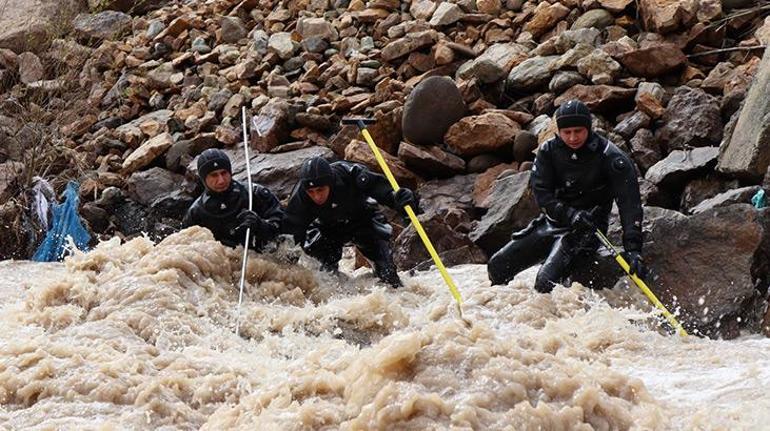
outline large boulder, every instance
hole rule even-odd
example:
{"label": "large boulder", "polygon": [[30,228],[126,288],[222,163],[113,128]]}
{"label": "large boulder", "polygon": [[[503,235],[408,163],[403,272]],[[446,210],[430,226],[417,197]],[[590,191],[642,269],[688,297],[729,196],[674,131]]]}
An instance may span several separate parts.
{"label": "large boulder", "polygon": [[389,43],[381,49],[381,57],[384,62],[389,62],[417,50],[435,44],[437,37],[437,32],[434,30],[427,30],[425,31],[409,33],[404,36]]}
{"label": "large boulder", "polygon": [[539,2],[535,9],[532,17],[528,20],[524,26],[524,30],[530,33],[537,38],[550,30],[561,20],[569,14],[570,8],[558,2],[551,4],[547,2]]}
{"label": "large boulder", "polygon": [[[417,216],[445,266],[472,263],[481,264],[486,262],[486,257],[481,249],[472,242],[466,234],[459,232],[443,214],[435,212],[431,212]],[[394,244],[394,260],[398,267],[403,270],[411,269],[422,264],[426,266],[433,262],[431,258],[413,225],[409,224],[397,237]]]}
{"label": "large boulder", "polygon": [[402,122],[403,136],[410,142],[417,145],[443,144],[444,136],[449,127],[463,117],[466,111],[466,107],[462,95],[452,79],[447,77],[437,76],[427,78],[420,82],[407,97],[404,108]]}
{"label": "large boulder", "polygon": [[487,198],[488,204],[484,205],[489,208],[476,227],[470,234],[470,238],[490,256],[502,247],[509,241],[511,233],[524,227],[534,218],[538,215],[540,211],[529,185],[531,171],[513,174],[495,181],[492,191]]}
{"label": "large boulder", "polygon": [[132,19],[130,15],[117,11],[108,10],[95,14],[79,14],[73,21],[73,29],[75,33],[80,39],[97,41],[106,40],[111,40],[119,38],[131,30]]}
{"label": "large boulder", "polygon": [[31,52],[25,52],[17,56],[18,62],[19,80],[23,83],[28,84],[42,80],[45,76],[45,68],[38,56]]}
{"label": "large boulder", "polygon": [[433,177],[446,177],[461,173],[465,170],[465,161],[461,158],[445,151],[437,146],[432,146],[420,147],[404,142],[399,146],[398,157],[406,163],[407,167],[426,176]]}
{"label": "large boulder", "polygon": [[757,180],[761,179],[770,165],[770,100],[767,96],[770,92],[770,50],[766,50],[753,83],[750,88],[732,134],[727,142],[722,147],[717,169],[726,174]]}
{"label": "large boulder", "polygon": [[51,35],[68,26],[68,21],[84,9],[84,2],[77,0],[4,0],[0,5],[0,48],[8,48],[18,53],[26,51],[40,52],[49,40]]}
{"label": "large boulder", "polygon": [[696,18],[699,2],[688,0],[639,0],[638,6],[644,27],[647,31],[662,33],[670,33],[682,27],[693,23]]}
{"label": "large boulder", "polygon": [[445,136],[445,142],[454,153],[464,157],[468,157],[505,148],[512,148],[516,136],[520,130],[520,125],[502,113],[492,112],[476,116],[465,117],[450,127]]}
{"label": "large boulder", "polygon": [[649,232],[645,241],[645,257],[654,275],[648,285],[669,310],[680,312],[680,320],[690,327],[708,335],[719,334],[719,328],[740,315],[744,306],[755,294],[755,280],[763,274],[757,274],[754,267],[762,257],[761,245],[767,229],[760,212],[749,205],[737,204],[707,210],[701,213],[688,217],[676,212],[658,209],[646,212],[646,221],[649,225]]}
{"label": "large boulder", "polygon": [[514,93],[534,93],[540,88],[548,84],[555,70],[556,63],[560,56],[538,56],[526,60],[520,63],[511,69],[506,80],[506,89]]}
{"label": "large boulder", "polygon": [[286,142],[289,137],[290,129],[290,105],[284,100],[276,98],[271,100],[261,108],[258,114],[252,118],[251,125],[251,135],[250,142],[252,147],[259,152],[267,152],[280,145]]}
{"label": "large boulder", "polygon": [[625,53],[619,59],[622,64],[633,74],[637,76],[650,77],[657,77],[674,71],[681,68],[687,61],[686,56],[678,46],[668,43],[657,43]]}
{"label": "large boulder", "polygon": [[490,193],[492,192],[495,181],[500,177],[506,176],[518,172],[518,164],[514,162],[510,164],[506,163],[497,164],[488,168],[478,175],[474,186],[473,197],[475,205],[480,208],[486,208],[486,205],[491,205],[492,203],[487,199]]}
{"label": "large boulder", "polygon": [[[336,158],[329,148],[316,146],[283,153],[260,153],[252,156],[250,166],[252,180],[270,189],[278,198],[283,200],[288,197],[299,178],[299,174],[302,163],[309,158],[319,156],[333,162]],[[246,184],[246,167],[242,151],[226,150],[232,161],[233,178]]]}
{"label": "large boulder", "polygon": [[187,140],[181,140],[173,144],[165,154],[165,165],[167,169],[175,172],[182,171],[192,160],[196,156],[206,149],[212,148],[218,145],[213,133],[203,133],[195,136],[191,139]]}
{"label": "large boulder", "polygon": [[683,86],[678,88],[670,101],[662,118],[664,125],[657,134],[660,144],[670,149],[680,149],[692,147],[713,146],[720,144],[723,133],[723,125],[718,101],[700,89]]}
{"label": "large boulder", "polygon": [[459,175],[445,179],[440,179],[428,181],[420,185],[417,190],[421,200],[421,207],[426,213],[437,212],[450,208],[456,208],[469,214],[474,215],[473,191],[475,182],[478,176],[476,173],[469,175]]}
{"label": "large boulder", "polygon": [[577,99],[583,101],[593,112],[626,112],[633,101],[636,91],[635,89],[626,88],[608,85],[585,85],[579,84],[573,86],[554,100],[554,106],[558,106],[569,100]]}
{"label": "large boulder", "polygon": [[691,210],[693,214],[698,214],[714,208],[743,203],[747,204],[751,202],[751,198],[759,191],[760,187],[758,186],[748,186],[727,191],[705,200],[701,202]]}
{"label": "large boulder", "polygon": [[703,147],[687,151],[677,150],[672,152],[664,159],[649,168],[645,175],[645,179],[659,187],[683,187],[684,183],[710,168],[715,164],[718,154],[719,149],[715,147]]}
{"label": "large boulder", "polygon": [[115,129],[116,136],[123,142],[135,149],[147,135],[144,131],[151,130],[167,130],[167,126],[174,114],[174,111],[163,109],[146,114],[128,123],[121,125]]}
{"label": "large boulder", "polygon": [[122,169],[125,174],[130,174],[145,167],[158,157],[165,153],[174,143],[173,137],[168,133],[162,133],[149,140],[132,152],[123,162]]}
{"label": "large boulder", "polygon": [[496,82],[506,77],[514,65],[522,61],[527,58],[527,50],[523,46],[513,43],[502,43],[495,44],[486,49],[479,57],[464,64],[458,70],[457,75],[461,78],[468,80],[475,77],[484,84]]}
{"label": "large boulder", "polygon": [[194,200],[192,196],[184,190],[185,180],[183,176],[159,167],[155,167],[144,171],[136,172],[126,181],[128,196],[138,203],[155,209],[158,213],[169,217],[182,218]]}

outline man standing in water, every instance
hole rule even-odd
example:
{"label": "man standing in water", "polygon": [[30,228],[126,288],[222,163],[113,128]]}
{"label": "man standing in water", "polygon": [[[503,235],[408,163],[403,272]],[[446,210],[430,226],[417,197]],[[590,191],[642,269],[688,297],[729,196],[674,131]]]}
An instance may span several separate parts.
{"label": "man standing in water", "polygon": [[320,157],[315,157],[305,161],[301,169],[300,179],[291,196],[285,214],[283,231],[293,235],[296,243],[302,246],[306,253],[320,261],[322,270],[336,272],[343,248],[346,243],[352,242],[371,263],[377,277],[394,287],[402,286],[392,255],[389,242],[392,230],[385,217],[376,207],[376,202],[402,211],[407,204],[418,212],[418,198],[410,189],[402,188],[397,192],[393,192],[384,176],[372,172],[362,165],[343,161],[331,163]]}
{"label": "man standing in water", "polygon": [[595,252],[599,244],[594,232],[597,228],[606,233],[613,199],[618,205],[623,232],[624,255],[633,273],[643,278],[646,272],[641,255],[643,238],[641,227],[643,215],[636,172],[630,158],[615,145],[591,130],[592,116],[586,105],[575,99],[560,105],[555,115],[559,134],[543,144],[537,154],[531,176],[531,185],[535,198],[543,213],[526,228],[513,234],[510,242],[492,256],[488,264],[488,274],[493,285],[507,283],[519,272],[545,259],[536,277],[535,288],[538,292],[549,293],[556,283],[562,282],[576,268],[593,264]]}
{"label": "man standing in water", "polygon": [[276,238],[278,234],[283,213],[278,200],[270,190],[255,183],[251,192],[253,210],[249,210],[249,199],[247,187],[232,179],[231,163],[229,157],[220,149],[208,149],[200,154],[197,163],[198,174],[205,187],[203,194],[189,208],[183,220],[183,227],[197,225],[205,227],[212,231],[215,239],[228,246],[233,247],[244,244],[247,227],[251,229],[249,248],[260,252],[266,243]]}

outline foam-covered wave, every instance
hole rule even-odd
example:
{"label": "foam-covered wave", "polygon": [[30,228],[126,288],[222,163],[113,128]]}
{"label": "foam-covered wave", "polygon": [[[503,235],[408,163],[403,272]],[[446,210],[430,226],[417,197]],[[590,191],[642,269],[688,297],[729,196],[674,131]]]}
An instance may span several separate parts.
{"label": "foam-covered wave", "polygon": [[[123,244],[114,238],[88,253],[71,256],[63,266],[7,264],[0,273],[13,275],[0,288],[7,295],[0,324],[0,419],[10,429],[294,429],[531,429],[558,430],[673,429],[697,425],[708,413],[695,407],[689,411],[661,376],[684,351],[706,359],[728,343],[702,340],[683,340],[658,333],[632,289],[595,293],[577,285],[544,295],[533,292],[526,276],[504,287],[489,287],[484,266],[467,265],[450,269],[465,297],[465,314],[473,323],[469,329],[456,316],[450,296],[433,270],[405,278],[406,287],[395,291],[376,283],[370,275],[336,277],[319,273],[279,256],[251,254],[246,275],[246,296],[240,312],[240,337],[235,336],[241,251],[221,246],[206,229],[194,227],[173,235],[156,245],[142,237]],[[768,346],[759,341],[755,347],[743,347],[746,358]],[[683,368],[669,376],[674,379],[698,368],[694,363],[689,369]],[[738,423],[728,417],[719,422],[729,427]],[[743,341],[730,344],[740,351]],[[750,384],[747,394],[757,400]]]}

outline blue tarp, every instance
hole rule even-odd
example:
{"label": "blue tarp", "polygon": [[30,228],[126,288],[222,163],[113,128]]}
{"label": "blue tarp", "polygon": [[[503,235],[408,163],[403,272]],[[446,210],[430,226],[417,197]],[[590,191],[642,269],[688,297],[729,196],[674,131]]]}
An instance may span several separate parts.
{"label": "blue tarp", "polygon": [[39,262],[48,262],[62,260],[67,252],[70,237],[78,249],[86,251],[91,236],[82,224],[78,214],[79,198],[79,184],[71,181],[67,185],[64,202],[60,204],[55,204],[53,208],[53,219],[51,228],[31,259]]}
{"label": "blue tarp", "polygon": [[759,209],[764,208],[767,206],[767,202],[765,190],[761,189],[752,197],[751,201],[755,208]]}

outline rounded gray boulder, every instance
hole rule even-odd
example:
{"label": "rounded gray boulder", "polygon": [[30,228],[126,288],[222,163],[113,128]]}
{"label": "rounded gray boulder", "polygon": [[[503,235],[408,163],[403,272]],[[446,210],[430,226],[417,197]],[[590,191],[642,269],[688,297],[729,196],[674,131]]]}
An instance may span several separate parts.
{"label": "rounded gray boulder", "polygon": [[466,111],[466,107],[460,92],[452,79],[444,76],[434,76],[426,79],[419,83],[409,95],[406,100],[402,120],[403,136],[411,143],[417,145],[430,145],[443,143],[443,138],[449,127],[463,117]]}

